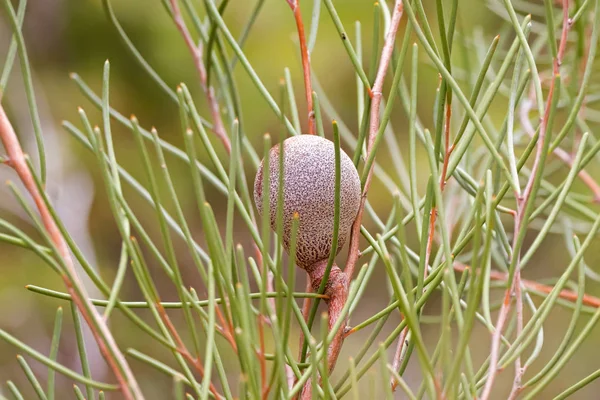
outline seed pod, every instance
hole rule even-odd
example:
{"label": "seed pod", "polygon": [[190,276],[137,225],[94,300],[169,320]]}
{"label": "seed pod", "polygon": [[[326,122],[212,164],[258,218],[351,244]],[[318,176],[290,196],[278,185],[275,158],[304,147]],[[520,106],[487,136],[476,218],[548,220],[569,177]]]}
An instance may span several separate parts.
{"label": "seed pod", "polygon": [[[285,249],[289,251],[292,219],[295,212],[299,214],[299,229],[297,243],[296,264],[303,269],[328,258],[332,249],[334,221],[335,175],[335,152],[334,143],[324,138],[313,135],[299,135],[284,140],[283,219],[284,223],[283,242]],[[341,151],[340,158],[340,214],[337,252],[339,252],[349,235],[349,230],[355,219],[360,205],[361,191],[360,179],[352,161],[345,152]],[[272,230],[276,229],[277,200],[279,189],[279,159],[280,151],[278,143],[269,151],[270,179],[270,222]],[[263,161],[260,165],[254,182],[254,198],[258,211],[262,215],[263,195]]]}

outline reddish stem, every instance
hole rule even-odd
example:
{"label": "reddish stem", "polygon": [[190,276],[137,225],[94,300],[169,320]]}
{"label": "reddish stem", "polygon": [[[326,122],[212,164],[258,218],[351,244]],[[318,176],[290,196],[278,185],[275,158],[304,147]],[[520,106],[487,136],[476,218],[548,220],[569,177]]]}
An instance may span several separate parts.
{"label": "reddish stem", "polygon": [[34,201],[42,220],[45,229],[58,251],[58,255],[62,260],[69,274],[62,273],[61,277],[73,301],[78,308],[91,331],[103,356],[113,372],[118,382],[125,399],[140,399],[144,397],[123,355],[119,349],[105,321],[90,302],[83,284],[79,279],[67,244],[40,193],[27,163],[26,158],[13,128],[1,104],[0,106],[0,139],[7,153],[9,161],[5,164],[14,169],[19,178]]}
{"label": "reddish stem", "polygon": [[[309,317],[311,302],[311,298],[307,297],[303,300],[302,312],[303,318],[306,323]],[[299,349],[300,353],[299,358],[301,358],[302,354],[302,350],[304,343],[305,338],[302,330],[300,330],[299,339]],[[312,291],[312,283],[309,275],[307,273],[307,278],[305,292],[310,294]]]}
{"label": "reddish stem", "polygon": [[[331,269],[328,281],[325,288],[324,294],[330,297],[324,300],[328,307],[328,324],[329,332],[331,332],[341,315],[342,310],[347,300],[349,279],[347,275],[334,263]],[[341,324],[332,341],[329,345],[327,358],[329,371],[333,370],[342,347],[342,343],[344,338],[345,324]],[[328,260],[323,260],[314,264],[306,269],[309,275],[312,288],[314,292],[318,292],[322,280],[327,266]],[[312,399],[312,386],[310,378],[304,386],[300,399],[304,400],[308,400]]]}
{"label": "reddish stem", "polygon": [[554,74],[558,73],[558,67],[562,64],[562,60],[564,56],[564,53],[566,49],[568,31],[571,25],[569,21],[568,9],[569,7],[569,0],[562,0],[562,6],[563,16],[561,36],[559,46],[557,57],[555,61],[555,69]]}
{"label": "reddish stem", "polygon": [[428,237],[425,258],[425,268],[423,274],[425,280],[428,275],[428,267],[431,254],[434,237],[435,231],[435,222],[437,218],[437,214],[436,207],[432,206],[430,213],[430,217]]}
{"label": "reddish stem", "polygon": [[262,315],[258,315],[258,324],[260,347],[260,351],[256,352],[259,359],[261,376],[262,388],[262,399],[264,400],[268,399],[270,387],[267,381],[266,361],[265,354],[264,324],[266,318]]}
{"label": "reddish stem", "polygon": [[293,12],[296,24],[300,46],[305,92],[308,115],[308,133],[314,135],[315,133],[315,117],[312,93],[311,71],[310,62],[310,56],[307,45],[303,21],[300,8],[299,0],[286,0]]}
{"label": "reddish stem", "polygon": [[[370,124],[367,143],[367,158],[371,151],[380,123],[380,113],[379,113],[382,97],[382,90],[383,84],[389,65],[395,42],[395,38],[403,12],[403,5],[402,0],[396,0],[389,30],[386,36],[374,85],[371,91],[372,100],[370,114]],[[374,168],[374,162],[368,172],[363,191],[359,211],[351,229],[348,260],[347,261],[345,271],[350,280],[353,275],[353,272],[359,257],[359,244],[361,223],[368,190],[371,182]]]}
{"label": "reddish stem", "polygon": [[[547,294],[550,294],[553,289],[553,286],[545,285],[531,280],[521,279],[522,287],[528,290],[535,291]],[[596,308],[600,308],[600,298],[585,294],[584,293],[582,301],[584,305]],[[579,293],[565,289],[559,293],[558,297],[571,302],[575,302],[578,297]],[[508,278],[508,274],[493,270],[490,273],[490,279],[497,281],[506,281]],[[455,263],[454,268],[455,271],[462,272],[471,268],[467,265]]]}
{"label": "reddish stem", "polygon": [[[205,373],[204,368],[199,357],[194,357],[189,351],[185,345],[179,334],[159,300],[157,300],[155,304],[158,312],[165,325],[174,339],[176,347],[176,351],[184,357],[194,367],[201,377],[203,377]],[[209,387],[212,394],[218,399],[223,397],[218,392],[212,382],[209,382]]]}
{"label": "reddish stem", "polygon": [[[267,273],[267,290],[272,292],[275,291],[273,282],[274,280],[274,275],[263,262],[262,251],[258,245],[254,240],[253,242],[253,248],[255,253],[257,264],[258,265],[262,266],[263,270],[262,269],[261,273]],[[275,298],[268,298],[267,301],[273,310],[277,309],[276,308]],[[272,325],[270,319],[266,318],[262,320],[268,325]],[[254,226],[258,228],[256,221],[252,217],[252,222]]]}
{"label": "reddish stem", "polygon": [[[370,121],[369,130],[367,141],[367,158],[372,150],[372,149],[380,124],[380,109],[382,98],[382,93],[383,85],[392,56],[395,40],[399,25],[403,12],[403,5],[402,0],[396,0],[394,7],[389,29],[386,35],[385,40],[381,54],[377,73],[373,87],[369,91],[369,95],[371,99]],[[368,192],[372,178],[375,164],[373,163],[368,171],[357,216],[351,228],[348,259],[346,265],[345,272],[347,281],[346,292],[360,254],[359,247],[361,223]],[[340,350],[343,343],[344,336],[342,331],[337,342],[336,357]],[[307,384],[304,389],[311,386]],[[330,347],[334,346],[333,342]]]}
{"label": "reddish stem", "polygon": [[205,93],[213,122],[213,129],[215,133],[219,138],[223,144],[228,154],[231,154],[231,145],[224,126],[219,109],[219,105],[212,87],[207,85],[207,76],[204,64],[202,51],[200,47],[196,46],[182,16],[177,0],[170,0],[173,15],[173,19],[185,42],[193,58],[194,64],[199,76],[202,88]]}
{"label": "reddish stem", "polygon": [[[521,230],[526,228],[521,225],[528,223],[524,219],[525,210],[530,200],[538,169],[539,169],[545,141],[547,140],[547,128],[555,86],[556,78],[559,74],[560,65],[566,46],[566,40],[569,26],[568,21],[568,0],[563,0],[563,25],[558,54],[553,63],[553,77],[546,101],[546,105],[541,124],[539,137],[534,162],[528,182],[522,196],[517,196],[517,211],[515,218],[513,253],[512,257],[517,257],[514,278],[505,292],[505,299],[500,310],[492,339],[490,355],[489,373],[482,393],[481,400],[487,400],[491,394],[497,370],[499,348],[502,330],[511,306],[510,294],[518,288],[519,295],[522,283],[520,272],[520,249],[515,248],[517,236]],[[524,372],[520,366],[520,358],[516,358],[516,370],[512,392],[518,392],[521,377]],[[521,300],[517,304],[517,321],[522,323],[523,313]]]}
{"label": "reddish stem", "polygon": [[[516,334],[518,338],[523,330],[523,309],[522,286],[521,272],[518,268],[515,273],[515,295],[516,301],[517,327]],[[526,367],[522,367],[520,355],[515,361],[515,375],[513,380],[513,384],[509,398],[510,400],[515,399],[518,394],[521,390],[521,385],[522,377],[525,371]]]}
{"label": "reddish stem", "polygon": [[445,148],[444,159],[440,176],[440,187],[443,192],[446,185],[447,181],[446,175],[447,173],[450,156],[455,147],[450,145],[450,123],[452,112],[451,108],[451,104],[447,100],[446,105],[445,128],[444,138],[445,136]]}
{"label": "reddish stem", "polygon": [[[408,332],[408,325],[402,331],[399,337],[398,342],[397,348],[393,359],[392,368],[395,372],[399,370],[403,360],[403,354],[402,350],[403,350]],[[393,393],[398,386],[399,382],[395,377],[391,377],[391,387]]]}
{"label": "reddish stem", "polygon": [[490,353],[490,364],[488,377],[481,398],[482,400],[489,398],[496,374],[497,365],[498,361],[499,345],[500,338],[502,334],[503,327],[508,315],[510,308],[510,296],[511,290],[505,290],[504,299],[498,316],[496,325],[492,340],[492,345]]}
{"label": "reddish stem", "polygon": [[[215,304],[215,308],[216,316],[218,317],[221,324],[222,325],[221,330],[222,333],[230,344],[235,352],[237,353],[237,345],[234,338],[232,334],[233,328],[225,319],[218,305],[219,304]],[[224,307],[227,304],[225,298]]]}

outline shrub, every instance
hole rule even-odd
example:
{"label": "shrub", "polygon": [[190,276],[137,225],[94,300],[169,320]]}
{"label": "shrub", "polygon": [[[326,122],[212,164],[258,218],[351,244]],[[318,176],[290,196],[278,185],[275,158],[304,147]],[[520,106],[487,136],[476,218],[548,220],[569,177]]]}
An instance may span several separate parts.
{"label": "shrub", "polygon": [[[110,62],[104,64],[101,93],[97,93],[76,73],[71,78],[100,116],[93,118],[81,107],[78,121],[62,125],[92,155],[121,243],[117,270],[107,274],[86,257],[60,217],[46,188],[47,179],[45,141],[21,28],[27,2],[3,0],[6,19],[14,31],[0,80],[0,94],[5,91],[14,61],[19,58],[37,145],[36,163],[24,154],[9,114],[0,106],[0,138],[4,146],[3,169],[12,168],[22,185],[7,184],[36,231],[34,236],[6,219],[0,219],[0,240],[34,253],[62,279],[62,289],[28,285],[28,291],[69,302],[82,366],[78,371],[57,359],[64,311],[58,307],[50,348],[40,352],[2,328],[0,337],[19,351],[18,361],[38,398],[55,398],[55,372],[72,380],[77,398],[102,398],[111,391],[119,398],[340,398],[348,394],[408,398],[526,398],[569,397],[599,376],[598,370],[576,380],[569,364],[600,318],[600,300],[586,293],[586,279],[599,279],[583,258],[593,250],[600,220],[595,204],[600,201],[600,189],[592,175],[600,145],[593,132],[599,121],[592,104],[598,99],[594,68],[600,30],[600,0],[489,2],[487,11],[494,14],[499,35],[492,38],[462,26],[470,3],[457,0],[432,4],[415,1],[375,2],[373,15],[356,22],[353,34],[331,0],[309,4],[288,0],[290,21],[294,17],[304,91],[297,95],[289,69],[273,95],[243,50],[246,38],[254,32],[259,15],[275,1],[257,0],[237,39],[227,15],[234,2],[162,0],[163,5],[191,56],[201,91],[189,90],[191,83],[171,86],[156,72],[122,26],[109,0],[103,0],[104,11],[141,73],[177,106],[180,120],[179,147],[169,142],[155,129],[144,129],[135,116],[128,118],[110,105]],[[338,110],[311,67],[311,52],[325,39],[318,25],[333,24],[336,43],[344,48],[347,59],[329,67],[328,74],[350,67],[357,80],[356,126],[342,120],[349,112]],[[285,156],[299,150],[281,145],[287,137],[302,134],[330,137],[335,145],[326,157],[315,171],[287,181]],[[264,135],[244,120],[240,75],[252,82],[257,104],[271,110],[278,136]],[[129,173],[117,156],[112,132],[115,126],[125,127],[134,139],[144,177]],[[550,243],[566,255],[555,278],[552,270],[542,271],[543,281],[522,277],[549,248]],[[172,380],[172,393],[151,393],[153,386],[131,363],[144,363]],[[353,161],[363,190],[358,209],[344,209],[349,175]],[[87,358],[93,339],[113,376],[103,379],[92,376]],[[257,181],[257,205],[251,193],[259,163],[275,144],[277,157],[265,157],[264,169],[272,168]],[[200,235],[182,193],[187,186],[200,220]],[[32,359],[49,368],[44,387],[29,365]],[[140,217],[142,205],[130,199],[136,192],[153,209],[153,219]],[[373,28],[369,59],[360,26],[366,20]],[[123,286],[131,281],[139,288],[137,301],[125,300]],[[559,327],[548,321],[559,308],[572,313]],[[174,161],[185,164],[186,179],[175,178]],[[310,232],[311,242],[302,227],[313,221],[323,234]],[[14,381],[5,387],[15,398],[24,398]],[[303,293],[294,290],[306,270],[308,285]],[[547,388],[557,376],[575,382]],[[314,188],[333,204],[315,203]],[[384,272],[385,288],[368,285]],[[373,295],[386,297],[387,307],[369,301]],[[125,329],[139,337],[132,344],[123,339]],[[144,352],[136,348],[136,341],[153,343]],[[400,119],[403,129],[392,129],[390,119]],[[428,110],[418,99],[434,97]],[[215,212],[215,202],[222,202],[224,213]],[[335,260],[347,235],[348,246]],[[328,312],[317,314],[321,299]],[[102,299],[91,299],[90,291],[99,293]]]}

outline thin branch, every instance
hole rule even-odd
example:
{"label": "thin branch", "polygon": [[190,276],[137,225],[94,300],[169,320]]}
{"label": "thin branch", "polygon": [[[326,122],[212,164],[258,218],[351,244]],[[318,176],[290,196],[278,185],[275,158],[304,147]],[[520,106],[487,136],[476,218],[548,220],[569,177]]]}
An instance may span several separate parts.
{"label": "thin branch", "polygon": [[444,159],[440,176],[440,187],[443,192],[447,182],[446,178],[450,157],[455,147],[450,144],[450,123],[452,112],[452,107],[451,103],[447,100],[445,107],[446,107],[445,124],[445,132],[444,136],[445,142],[445,148]]}
{"label": "thin branch", "polygon": [[[399,337],[398,342],[397,348],[394,356],[392,366],[391,366],[393,371],[398,371],[404,359],[405,354],[403,351],[404,347],[409,343],[405,341],[408,333],[408,325],[402,331]],[[399,383],[400,383],[396,377],[392,376],[390,384],[393,393],[395,391]]]}
{"label": "thin branch", "polygon": [[262,314],[257,316],[258,331],[259,335],[259,340],[260,350],[256,351],[259,360],[261,381],[261,387],[262,399],[268,399],[269,392],[270,390],[270,386],[267,380],[266,362],[265,353],[264,323],[267,319]]}
{"label": "thin branch", "polygon": [[[515,292],[516,302],[517,324],[516,336],[519,337],[523,330],[523,308],[522,285],[521,273],[520,269],[517,269],[515,277]],[[515,361],[515,374],[509,399],[515,399],[522,389],[521,382],[527,366],[522,366],[520,354]]]}
{"label": "thin branch", "polygon": [[[329,333],[333,331],[338,321],[342,316],[341,314],[348,297],[348,292],[349,280],[346,274],[334,263],[331,269],[325,290],[325,294],[330,295],[326,302],[328,309],[328,327]],[[327,349],[327,362],[329,373],[333,372],[345,335],[345,328],[342,324],[338,329]],[[319,287],[324,278],[327,264],[327,259],[316,263],[307,268],[313,291],[318,292]],[[300,398],[302,400],[309,400],[313,398],[312,393],[312,379],[309,379],[304,386]]]}
{"label": "thin branch", "polygon": [[[385,40],[381,54],[377,74],[373,86],[370,91],[372,97],[370,113],[370,122],[367,143],[367,157],[371,153],[380,123],[380,113],[383,85],[391,60],[396,37],[403,11],[403,5],[402,0],[396,0],[388,32],[386,34]],[[344,306],[348,289],[359,255],[360,228],[368,191],[372,178],[374,167],[374,162],[369,169],[363,189],[359,211],[351,229],[349,249],[349,255],[345,269],[341,275],[345,281],[345,288],[339,293],[340,301],[329,300],[330,329],[332,324],[331,316],[338,310],[331,309]],[[328,351],[328,364],[331,370],[335,365],[344,341],[344,331],[343,326],[330,345]],[[310,398],[310,379],[305,386],[301,398]]]}
{"label": "thin branch", "polygon": [[[311,299],[305,298],[303,301],[302,310],[302,314],[304,321],[308,321],[311,305]],[[305,338],[302,330],[300,330],[299,337],[299,360],[302,355],[302,350]],[[312,293],[312,283],[309,275],[307,273],[306,278],[306,282],[305,293]]]}
{"label": "thin branch", "polygon": [[[204,368],[199,357],[194,357],[188,350],[175,327],[172,323],[165,309],[158,300],[155,305],[160,316],[173,338],[176,346],[176,351],[184,357],[194,367],[202,378],[204,375]],[[223,398],[219,394],[212,382],[209,385],[210,390],[216,399]]]}
{"label": "thin branch", "polygon": [[490,353],[490,360],[488,377],[481,397],[482,400],[489,398],[495,378],[499,355],[499,344],[503,327],[510,309],[510,304],[511,300],[510,296],[512,285],[511,288],[505,291],[503,302],[497,320],[494,333],[492,339],[492,345]]}
{"label": "thin branch", "polygon": [[[519,118],[525,132],[531,137],[535,136],[535,131],[528,117],[533,107],[534,103],[532,97],[534,94],[532,90],[529,97],[522,102],[519,111]],[[590,174],[584,169],[583,169],[578,172],[578,176],[583,183],[593,192],[594,202],[600,202],[600,186]],[[571,168],[573,167],[573,158],[569,153],[560,147],[556,147],[553,151],[554,155],[566,164]]]}
{"label": "thin branch", "polygon": [[557,56],[557,60],[555,60],[555,73],[558,73],[558,68],[562,63],[562,62],[566,48],[567,42],[567,37],[570,26],[571,28],[571,24],[569,21],[569,15],[568,11],[569,5],[569,0],[562,0],[562,9],[563,13],[562,28],[560,42]]}
{"label": "thin branch", "polygon": [[[499,313],[492,340],[490,355],[489,373],[482,393],[481,400],[487,400],[491,393],[497,370],[499,348],[502,330],[511,306],[510,296],[517,289],[519,296],[522,285],[520,271],[520,248],[516,248],[518,236],[522,229],[526,229],[525,213],[531,196],[542,159],[545,141],[549,139],[547,130],[555,88],[556,79],[560,73],[560,65],[566,46],[566,40],[569,27],[568,18],[568,0],[563,0],[563,24],[561,38],[557,55],[553,62],[553,76],[546,101],[546,105],[540,128],[540,133],[533,165],[531,173],[522,196],[516,193],[517,201],[517,211],[515,215],[515,222],[513,244],[513,261],[516,256],[514,282],[508,282],[509,286],[506,290],[503,303]],[[520,357],[516,357],[515,364],[516,369],[512,392],[517,392],[520,385],[520,378],[524,372],[521,368]],[[522,324],[523,313],[522,306],[522,301],[517,301],[517,322]],[[526,121],[525,130],[531,130],[528,118],[523,118],[523,110],[521,110],[522,121]],[[524,103],[531,102],[528,98]]]}
{"label": "thin branch", "polygon": [[[545,285],[535,281],[523,279],[521,279],[521,284],[523,288],[529,291],[537,292],[546,294],[550,294],[554,288],[553,286]],[[587,294],[583,294],[582,304],[594,308],[600,308],[600,298]],[[574,291],[566,289],[563,289],[558,295],[559,298],[571,302],[577,301],[578,293]],[[508,275],[509,274],[494,270],[490,270],[490,279],[495,281],[504,282],[508,281]],[[462,272],[470,268],[470,266],[456,262],[453,269],[458,272]]]}
{"label": "thin branch", "polygon": [[301,55],[306,99],[308,115],[308,133],[314,135],[315,133],[315,116],[312,93],[313,94],[311,78],[310,55],[308,49],[302,16],[301,14],[299,0],[286,0],[288,4],[293,12],[297,28],[299,42]]}
{"label": "thin branch", "polygon": [[173,19],[185,42],[193,58],[194,64],[199,76],[202,89],[205,93],[213,122],[213,130],[223,144],[228,154],[231,154],[231,145],[222,120],[219,108],[219,104],[212,86],[207,85],[207,75],[203,59],[202,48],[196,45],[185,23],[178,4],[178,0],[170,0],[173,15]]}
{"label": "thin branch", "polygon": [[8,156],[5,164],[13,168],[33,200],[40,214],[44,226],[50,238],[56,247],[67,271],[60,274],[70,295],[89,327],[97,343],[102,354],[112,370],[118,382],[125,399],[143,399],[143,395],[131,370],[103,318],[96,310],[89,299],[83,283],[79,280],[69,248],[41,195],[26,161],[26,157],[23,151],[13,128],[1,104],[0,105],[0,140],[3,144]]}
{"label": "thin branch", "polygon": [[[371,93],[372,97],[370,115],[370,122],[369,133],[367,143],[367,159],[371,151],[379,127],[380,115],[380,109],[382,98],[382,90],[384,79],[388,69],[392,54],[396,35],[403,12],[403,5],[402,0],[396,0],[389,30],[387,33],[381,55],[377,75]],[[346,265],[345,271],[350,281],[359,256],[359,247],[360,231],[365,204],[368,191],[372,178],[375,163],[373,163],[368,173],[364,186],[359,211],[351,229],[349,249],[349,256]]]}
{"label": "thin branch", "polygon": [[[237,345],[234,338],[232,334],[233,328],[225,319],[217,303],[214,305],[217,318],[218,318],[221,324],[220,328],[217,324],[217,328],[220,331],[230,344],[233,350],[237,353]],[[225,298],[223,301],[223,305],[226,306],[228,305],[228,302]]]}
{"label": "thin branch", "polygon": [[[586,170],[582,169],[582,170],[578,172],[578,176],[585,185],[592,191],[594,200],[596,203],[600,202],[600,186],[590,174]],[[555,155],[571,168],[573,167],[573,158],[571,155],[561,148],[557,147],[553,151]]]}

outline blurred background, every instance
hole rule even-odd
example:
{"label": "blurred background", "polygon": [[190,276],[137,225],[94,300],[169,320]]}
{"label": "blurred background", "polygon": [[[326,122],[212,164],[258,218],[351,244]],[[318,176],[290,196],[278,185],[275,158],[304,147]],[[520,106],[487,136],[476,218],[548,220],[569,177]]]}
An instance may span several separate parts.
{"label": "blurred background", "polygon": [[[114,278],[120,250],[120,240],[93,155],[60,126],[64,119],[80,125],[76,107],[83,107],[94,124],[102,124],[98,111],[83,95],[68,74],[75,72],[95,91],[100,94],[104,60],[111,60],[110,105],[126,116],[135,114],[144,128],[156,127],[162,139],[179,146],[183,145],[177,106],[143,71],[123,45],[98,0],[29,0],[23,29],[33,72],[34,84],[47,147],[49,174],[48,193],[76,242],[108,282]],[[56,308],[62,305],[65,315],[59,361],[80,370],[69,303],[26,291],[25,285],[36,285],[63,291],[62,282],[44,263],[27,250],[0,242],[0,327],[39,351],[48,353]],[[176,27],[159,0],[114,1],[113,6],[122,26],[146,59],[171,88],[184,81],[191,90],[203,116],[209,118],[192,60]],[[302,117],[306,110],[295,23],[286,0],[267,0],[243,50],[266,87],[277,100],[285,66],[290,69]],[[311,57],[315,75],[343,121],[353,132],[357,131],[356,78],[326,9],[322,9],[317,43]],[[275,138],[281,132],[280,123],[238,63],[234,74],[240,92],[246,134],[261,155],[263,133],[271,132]],[[506,24],[481,0],[460,0],[458,20],[464,33],[488,45]],[[2,101],[26,149],[35,154],[33,136],[19,65],[17,61]],[[597,328],[541,398],[548,398],[599,367],[600,343]],[[560,274],[570,257],[559,234],[551,235],[525,272],[527,279],[546,279]],[[373,2],[361,0],[346,0],[334,2],[350,37],[354,41],[354,21],[361,21],[365,66],[371,56]],[[432,126],[433,103],[438,82],[437,73],[421,51],[418,100],[419,115],[425,126]],[[131,132],[115,122],[112,126],[118,162],[144,183],[142,166]],[[384,268],[377,270],[352,320],[354,325],[388,304]],[[202,236],[186,165],[173,159],[168,159],[188,220],[197,238]],[[141,362],[130,360],[143,388],[150,399],[169,399],[172,381]],[[558,308],[546,323],[544,353],[531,369],[538,370],[558,346],[571,312]],[[0,341],[0,383],[10,379],[33,398],[16,359],[17,349]],[[34,237],[40,238],[4,184],[0,189],[0,215]],[[253,8],[255,1],[234,1],[224,15],[233,34],[238,37]],[[122,346],[156,354],[155,343],[134,328],[117,330]],[[152,208],[128,187],[125,194],[150,233],[159,234]],[[374,182],[369,198],[377,211],[386,216],[391,206],[391,198],[380,182]],[[407,129],[405,113],[398,107],[391,120],[402,153],[406,160]],[[489,333],[477,324],[470,350],[480,362],[489,350]],[[11,35],[6,15],[0,10],[0,65],[4,61]],[[370,328],[348,338],[340,359],[350,356],[363,345]],[[98,380],[112,380],[96,350],[89,345],[93,374]],[[478,70],[482,55],[457,46],[454,52],[458,64],[472,62]],[[130,301],[142,298],[132,275],[127,277],[121,297]],[[225,220],[223,197],[214,191],[207,194],[220,222]],[[59,374],[57,378],[58,399],[74,398],[71,384]],[[512,370],[499,375],[497,399],[502,399],[510,389]],[[507,104],[504,98],[493,103],[490,116],[501,123]],[[156,278],[163,300],[176,298],[171,284]],[[592,384],[572,398],[596,399],[600,384]],[[439,324],[423,325],[425,338],[436,344],[439,331]],[[590,267],[598,272],[598,242],[585,257]],[[411,386],[419,386],[418,366],[413,366],[404,376]],[[201,285],[191,264],[185,276],[187,286]],[[46,382],[46,368],[32,360],[30,364],[42,382]],[[377,161],[390,172],[389,152],[381,150]],[[420,189],[423,194],[427,173],[426,156],[422,158]],[[513,33],[501,36],[499,55],[513,41]],[[309,25],[312,2],[301,1],[305,22]],[[248,233],[241,228],[235,240],[250,248]],[[400,318],[393,314],[380,337],[392,331]],[[16,180],[9,168],[0,168],[0,181]],[[587,293],[600,295],[599,285],[588,279]],[[111,324],[129,324],[116,311]],[[435,315],[437,298],[424,312]],[[326,132],[329,136],[331,116],[324,114]],[[565,178],[566,167],[555,174],[557,182]],[[426,8],[435,15],[434,1],[426,1]],[[303,277],[297,281],[297,290],[304,290]],[[215,147],[224,155],[221,144],[214,139]],[[185,260],[184,243],[177,243]],[[165,363],[172,358],[163,349]],[[589,319],[583,315],[579,328]],[[529,2],[543,7],[542,0]],[[151,316],[143,311],[139,314],[151,320]],[[90,284],[90,293],[99,297]],[[588,170],[597,178],[598,170]],[[339,257],[343,263],[345,249]],[[252,178],[256,171],[247,171]]]}

